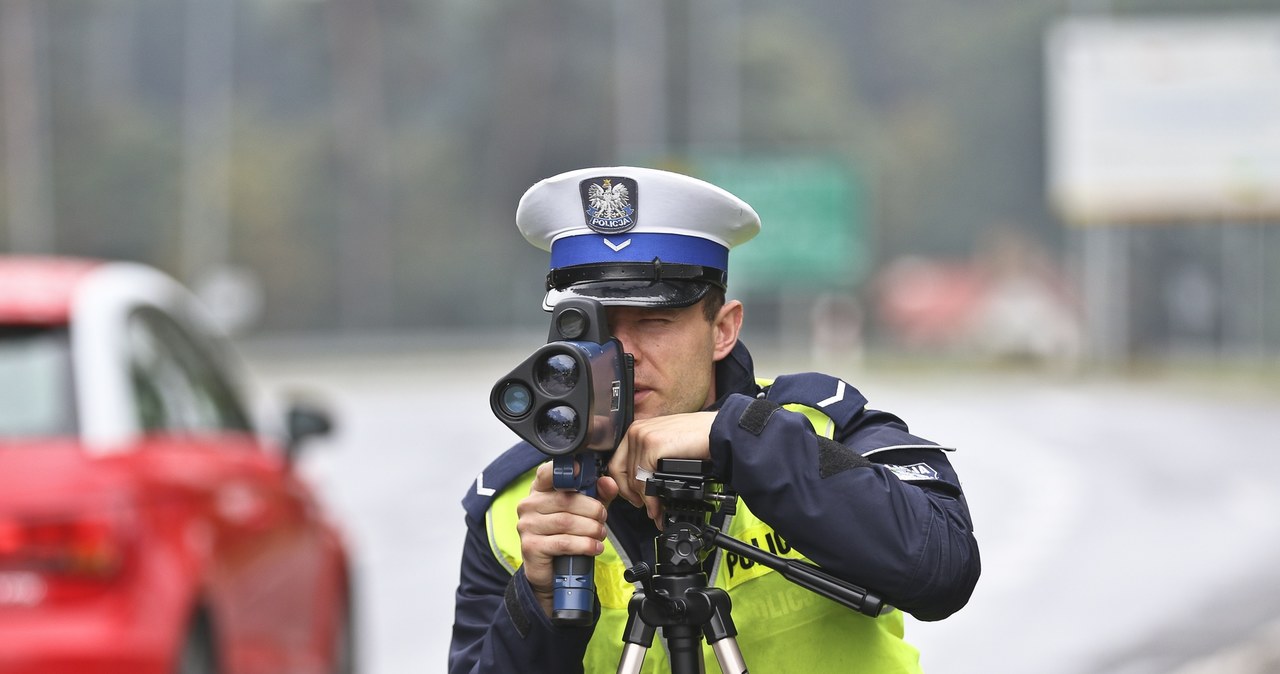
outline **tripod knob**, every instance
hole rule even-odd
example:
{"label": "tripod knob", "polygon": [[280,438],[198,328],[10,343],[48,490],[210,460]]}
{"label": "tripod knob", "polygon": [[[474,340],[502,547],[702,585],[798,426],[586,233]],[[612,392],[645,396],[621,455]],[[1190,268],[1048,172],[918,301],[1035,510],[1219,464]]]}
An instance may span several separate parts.
{"label": "tripod knob", "polygon": [[624,572],[624,579],[630,583],[640,582],[642,587],[646,593],[652,594],[651,580],[653,570],[646,562],[640,562]]}
{"label": "tripod knob", "polygon": [[690,573],[697,572],[709,549],[702,537],[701,530],[687,523],[679,523],[662,534],[657,541],[660,573]]}

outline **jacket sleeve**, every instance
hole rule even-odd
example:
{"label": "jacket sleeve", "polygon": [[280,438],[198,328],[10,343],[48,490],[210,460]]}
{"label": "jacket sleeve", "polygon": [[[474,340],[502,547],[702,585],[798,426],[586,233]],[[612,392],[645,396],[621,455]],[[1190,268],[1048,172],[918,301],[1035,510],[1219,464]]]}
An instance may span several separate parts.
{"label": "jacket sleeve", "polygon": [[860,395],[849,398],[857,403],[840,418],[833,441],[817,435],[805,415],[784,409],[769,399],[730,395],[719,411],[711,433],[711,454],[715,469],[756,513],[810,560],[832,574],[878,593],[884,600],[922,620],[941,620],[966,605],[980,574],[979,556],[970,516],[954,471],[940,447],[909,434],[905,425],[894,415],[865,409]]}
{"label": "jacket sleeve", "polygon": [[455,615],[448,667],[449,674],[516,672],[582,672],[583,660],[594,627],[561,627],[553,625],[538,604],[521,569],[512,575],[498,563],[489,547],[483,522],[468,516],[459,583],[456,595]]}

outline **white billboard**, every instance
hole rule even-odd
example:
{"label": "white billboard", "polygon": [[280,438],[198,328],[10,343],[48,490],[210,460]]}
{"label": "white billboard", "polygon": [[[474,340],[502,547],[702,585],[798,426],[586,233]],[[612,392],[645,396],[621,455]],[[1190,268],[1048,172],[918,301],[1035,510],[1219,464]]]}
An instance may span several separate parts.
{"label": "white billboard", "polygon": [[1276,219],[1280,214],[1280,16],[1245,16],[1123,19],[1067,19],[1049,31],[1046,47],[1048,191],[1054,206],[1066,220],[1078,224]]}

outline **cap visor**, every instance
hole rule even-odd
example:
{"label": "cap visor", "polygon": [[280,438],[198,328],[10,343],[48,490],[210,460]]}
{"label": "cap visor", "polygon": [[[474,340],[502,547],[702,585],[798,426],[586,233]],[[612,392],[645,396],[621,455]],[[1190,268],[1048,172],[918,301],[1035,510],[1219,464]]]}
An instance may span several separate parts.
{"label": "cap visor", "polygon": [[544,298],[543,309],[549,311],[562,299],[567,296],[585,297],[597,300],[605,306],[624,306],[662,308],[683,308],[697,303],[709,291],[710,283],[674,280],[667,281],[611,280],[580,283],[561,289],[550,289]]}

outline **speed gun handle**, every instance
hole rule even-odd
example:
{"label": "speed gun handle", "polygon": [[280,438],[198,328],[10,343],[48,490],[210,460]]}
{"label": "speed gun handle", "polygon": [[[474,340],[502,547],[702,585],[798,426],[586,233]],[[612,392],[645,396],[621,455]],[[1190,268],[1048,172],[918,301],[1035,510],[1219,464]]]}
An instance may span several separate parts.
{"label": "speed gun handle", "polygon": [[[585,555],[572,555],[553,558],[553,606],[551,619],[554,624],[562,626],[590,626],[594,617],[595,590],[594,581],[594,557]],[[553,487],[562,491],[578,491],[596,497],[596,481],[601,469],[599,452],[587,452],[583,454],[560,455],[553,458]]]}

